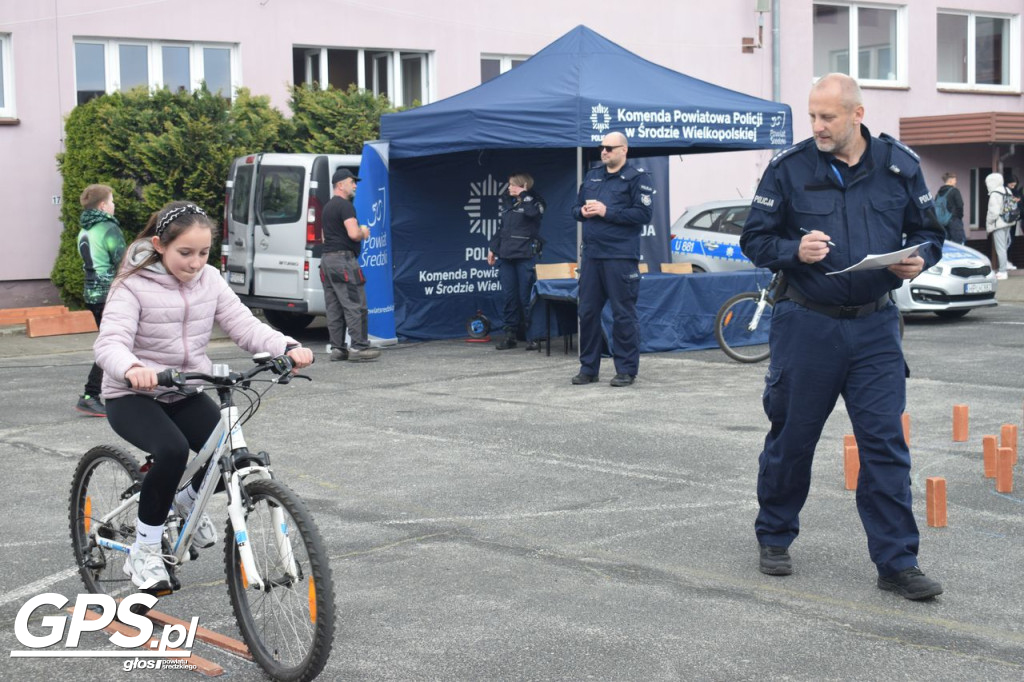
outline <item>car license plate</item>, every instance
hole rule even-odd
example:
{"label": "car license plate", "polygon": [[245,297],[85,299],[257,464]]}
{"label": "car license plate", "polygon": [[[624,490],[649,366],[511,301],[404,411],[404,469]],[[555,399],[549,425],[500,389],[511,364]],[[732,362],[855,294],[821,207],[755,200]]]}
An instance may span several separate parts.
{"label": "car license plate", "polygon": [[979,283],[969,283],[965,284],[965,294],[973,294],[991,292],[992,290],[992,282],[981,282]]}
{"label": "car license plate", "polygon": [[245,272],[239,272],[233,271],[229,273],[229,283],[239,285],[245,285]]}

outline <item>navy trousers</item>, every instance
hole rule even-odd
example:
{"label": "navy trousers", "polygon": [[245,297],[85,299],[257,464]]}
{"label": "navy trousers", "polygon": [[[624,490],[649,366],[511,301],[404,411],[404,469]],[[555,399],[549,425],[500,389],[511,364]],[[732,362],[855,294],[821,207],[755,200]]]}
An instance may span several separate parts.
{"label": "navy trousers", "polygon": [[499,280],[503,297],[502,326],[506,333],[514,335],[524,334],[528,322],[530,298],[535,276],[534,264],[532,259],[500,259],[498,265]]}
{"label": "navy trousers", "polygon": [[899,337],[897,308],[893,305],[860,319],[835,319],[809,310],[789,300],[776,304],[771,321],[770,342],[771,356],[762,403],[772,425],[761,454],[757,488],[760,510],[754,527],[760,544],[788,547],[799,533],[799,515],[808,495],[814,451],[824,425],[839,397],[843,396],[859,448],[860,470],[856,494],[857,508],[868,539],[869,554],[880,575],[889,575],[917,565],[919,532],[912,512],[910,482],[910,454],[902,432],[901,417],[905,407],[906,367]]}
{"label": "navy trousers", "polygon": [[636,376],[638,372],[639,356],[639,343],[636,308],[640,278],[637,261],[626,259],[584,259],[580,271],[578,312],[580,325],[580,373],[592,376],[598,376],[604,339],[601,323],[601,314],[606,302],[610,303],[613,321],[612,342],[612,351],[616,373]]}

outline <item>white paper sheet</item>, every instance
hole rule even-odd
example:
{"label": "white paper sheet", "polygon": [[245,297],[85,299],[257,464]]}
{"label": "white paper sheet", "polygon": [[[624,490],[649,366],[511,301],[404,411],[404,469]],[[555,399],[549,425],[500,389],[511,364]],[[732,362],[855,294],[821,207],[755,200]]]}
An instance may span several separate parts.
{"label": "white paper sheet", "polygon": [[913,257],[917,254],[920,245],[915,245],[896,251],[883,254],[870,254],[866,256],[859,262],[843,270],[830,272],[826,275],[832,275],[863,270],[882,269],[899,262],[905,258]]}

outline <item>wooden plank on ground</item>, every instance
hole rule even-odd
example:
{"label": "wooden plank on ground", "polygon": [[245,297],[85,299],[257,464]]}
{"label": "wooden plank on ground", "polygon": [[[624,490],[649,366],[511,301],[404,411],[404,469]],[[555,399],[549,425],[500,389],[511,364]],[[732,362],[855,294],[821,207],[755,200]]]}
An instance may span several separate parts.
{"label": "wooden plank on ground", "polygon": [[38,317],[29,317],[26,322],[26,335],[31,338],[47,336],[93,332],[98,331],[93,315],[90,311],[75,311],[57,315]]}
{"label": "wooden plank on ground", "polygon": [[[199,626],[196,629],[196,638],[202,641],[251,661],[253,658],[244,642],[225,636]],[[150,620],[163,625],[178,625],[188,628],[191,624],[159,611],[151,610],[146,614]]]}
{"label": "wooden plank on ground", "polygon": [[63,306],[42,306],[38,307],[4,308],[0,310],[0,325],[25,324],[29,317],[37,317],[57,315],[69,312],[67,308]]}
{"label": "wooden plank on ground", "polygon": [[[190,665],[194,665],[196,670],[207,676],[219,676],[224,674],[224,669],[216,663],[200,657],[193,654],[187,657],[181,657]],[[129,637],[137,636],[141,630],[114,620],[102,630],[111,633],[118,632]],[[147,651],[154,651],[160,642],[157,638],[152,638],[143,646],[137,648]],[[85,620],[99,620],[100,615],[88,609],[85,615]],[[65,610],[71,613],[75,612],[73,607],[69,607]]]}

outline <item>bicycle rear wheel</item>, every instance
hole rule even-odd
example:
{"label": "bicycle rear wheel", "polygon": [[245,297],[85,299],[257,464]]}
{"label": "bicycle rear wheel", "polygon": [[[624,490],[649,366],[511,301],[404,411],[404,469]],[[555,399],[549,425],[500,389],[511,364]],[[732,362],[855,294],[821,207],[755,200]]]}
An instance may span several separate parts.
{"label": "bicycle rear wheel", "polygon": [[768,333],[772,311],[772,303],[766,300],[765,307],[756,328],[751,331],[750,326],[760,298],[760,292],[746,292],[730,298],[721,308],[716,316],[714,330],[716,339],[723,351],[731,358],[739,362],[748,363],[760,362],[769,356]]}
{"label": "bicycle rear wheel", "polygon": [[101,519],[109,514],[139,490],[142,475],[135,459],[119,448],[105,445],[92,448],[80,460],[72,481],[69,509],[69,523],[76,564],[88,592],[113,594],[134,589],[131,579],[122,572],[122,564],[126,556],[123,552],[101,547],[91,533],[95,530],[99,537],[126,544],[133,542],[138,505],[129,505],[115,516],[101,523]]}
{"label": "bicycle rear wheel", "polygon": [[[249,504],[246,516],[247,540],[265,587],[261,591],[249,584],[242,565],[234,532],[229,521],[225,540],[225,567],[229,596],[242,636],[257,663],[276,680],[311,680],[320,673],[327,661],[333,644],[335,613],[333,582],[324,544],[315,523],[301,499],[287,486],[275,480],[257,480],[245,484]],[[284,520],[272,518],[279,510]],[[275,531],[284,528],[285,539]]]}

